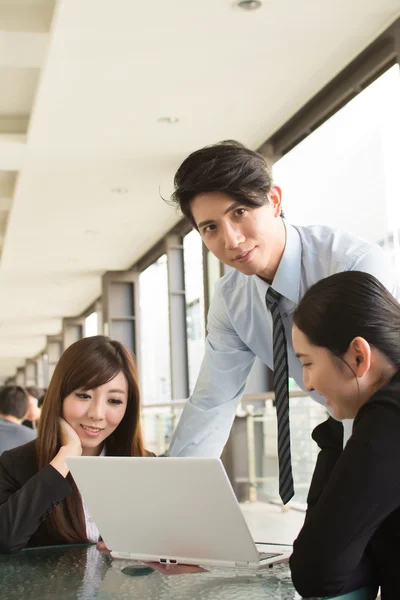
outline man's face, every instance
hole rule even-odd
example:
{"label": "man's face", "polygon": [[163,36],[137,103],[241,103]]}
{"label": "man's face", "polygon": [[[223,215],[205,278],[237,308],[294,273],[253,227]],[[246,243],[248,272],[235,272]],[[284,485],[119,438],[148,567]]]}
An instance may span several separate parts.
{"label": "man's face", "polygon": [[29,406],[27,414],[25,415],[25,419],[32,422],[36,422],[40,417],[41,410],[38,407],[38,399],[28,394]]}
{"label": "man's face", "polygon": [[269,202],[255,209],[239,203],[226,194],[219,192],[211,192],[199,194],[192,199],[191,208],[192,214],[204,242],[208,249],[223,263],[238,270],[246,275],[258,275],[267,280],[272,280],[280,260],[285,244],[285,232],[283,224],[280,218],[280,209],[281,197],[279,188],[273,187],[269,194]]}

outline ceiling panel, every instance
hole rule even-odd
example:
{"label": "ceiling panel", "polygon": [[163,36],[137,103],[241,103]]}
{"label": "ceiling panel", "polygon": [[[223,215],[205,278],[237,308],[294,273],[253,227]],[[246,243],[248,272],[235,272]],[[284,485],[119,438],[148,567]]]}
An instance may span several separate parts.
{"label": "ceiling panel", "polygon": [[[257,148],[400,15],[400,0],[302,0],[266,0],[262,8],[252,13],[241,11],[227,0],[133,2],[129,0],[61,0],[56,6],[51,27],[44,16],[54,9],[49,4],[17,2],[16,6],[39,14],[19,27],[24,31],[50,31],[46,58],[38,69],[0,69],[0,116],[30,118],[28,138],[0,136],[0,169],[10,168],[11,160],[20,170],[14,194],[0,266],[0,318],[5,330],[0,335],[0,346],[22,349],[12,336],[22,332],[16,321],[43,323],[33,331],[26,327],[26,356],[37,349],[46,334],[54,334],[54,324],[64,316],[78,314],[100,294],[101,273],[107,270],[125,269],[138,259],[180,218],[159,196],[170,196],[174,171],[187,154],[202,145],[232,137]],[[175,125],[160,121],[160,117],[179,117]],[[11,30],[16,30],[17,15],[7,21]],[[0,19],[5,5],[0,3]]]}

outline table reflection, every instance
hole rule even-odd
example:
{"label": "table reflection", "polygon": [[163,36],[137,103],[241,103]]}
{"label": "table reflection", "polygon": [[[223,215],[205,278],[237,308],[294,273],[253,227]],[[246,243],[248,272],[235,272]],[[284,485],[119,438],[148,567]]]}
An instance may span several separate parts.
{"label": "table reflection", "polygon": [[206,572],[180,575],[166,575],[153,570],[143,570],[138,575],[134,568],[138,562],[116,560],[98,552],[94,546],[66,546],[58,547],[30,549],[14,555],[0,555],[0,598],[10,600],[35,599],[78,600],[107,599],[164,600],[187,600],[193,598],[200,600],[235,600],[245,597],[249,600],[296,600],[300,598],[292,586],[287,564],[277,565],[270,569],[262,569],[258,571],[226,569],[211,569]]}

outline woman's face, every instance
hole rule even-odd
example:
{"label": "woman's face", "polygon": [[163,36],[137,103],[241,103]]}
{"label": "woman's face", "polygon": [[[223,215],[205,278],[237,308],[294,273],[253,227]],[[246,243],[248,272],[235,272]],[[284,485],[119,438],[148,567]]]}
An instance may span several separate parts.
{"label": "woman's face", "polygon": [[109,437],[122,421],[126,410],[128,397],[128,383],[124,374],[120,371],[112,380],[92,390],[78,389],[71,393],[63,400],[62,409],[62,416],[76,432],[80,438],[83,451],[83,455],[95,455],[100,453],[105,440]]}
{"label": "woman's face", "polygon": [[333,414],[337,419],[354,418],[362,404],[356,377],[345,361],[352,366],[353,358],[350,351],[343,356],[344,361],[332,354],[328,349],[313,345],[304,333],[294,325],[292,333],[293,345],[295,352],[302,364],[304,386],[309,391],[315,390],[326,399],[326,403],[331,409]]}

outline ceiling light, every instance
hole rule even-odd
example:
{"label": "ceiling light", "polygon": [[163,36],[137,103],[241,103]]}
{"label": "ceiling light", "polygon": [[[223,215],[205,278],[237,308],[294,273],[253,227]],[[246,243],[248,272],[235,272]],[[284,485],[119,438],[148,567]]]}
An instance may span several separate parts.
{"label": "ceiling light", "polygon": [[244,10],[250,11],[255,10],[261,7],[263,5],[262,4],[261,0],[238,0],[237,5]]}
{"label": "ceiling light", "polygon": [[157,122],[162,123],[171,124],[175,124],[179,122],[180,120],[178,117],[174,116],[165,116],[157,119]]}
{"label": "ceiling light", "polygon": [[111,189],[111,192],[115,194],[127,194],[129,190],[127,189],[129,188],[121,187],[116,187]]}

